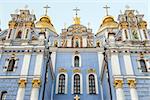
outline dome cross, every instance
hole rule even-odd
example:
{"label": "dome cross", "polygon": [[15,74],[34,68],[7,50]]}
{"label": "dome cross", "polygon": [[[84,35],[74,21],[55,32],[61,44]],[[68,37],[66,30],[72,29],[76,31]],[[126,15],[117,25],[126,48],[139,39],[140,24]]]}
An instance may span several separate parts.
{"label": "dome cross", "polygon": [[108,16],[108,9],[111,7],[108,7],[107,5],[102,8],[106,9],[106,16]]}

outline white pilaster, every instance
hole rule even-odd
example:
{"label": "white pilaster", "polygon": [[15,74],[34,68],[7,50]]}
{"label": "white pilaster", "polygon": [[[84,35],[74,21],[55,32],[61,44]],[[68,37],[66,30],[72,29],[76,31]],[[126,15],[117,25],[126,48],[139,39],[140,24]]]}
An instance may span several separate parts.
{"label": "white pilaster", "polygon": [[24,98],[25,88],[23,87],[19,87],[17,94],[16,100],[24,100]]}
{"label": "white pilaster", "polygon": [[116,91],[116,100],[125,100],[124,95],[123,89],[121,88],[117,88]]}
{"label": "white pilaster", "polygon": [[125,68],[126,72],[126,75],[134,75],[133,69],[131,61],[131,58],[129,53],[124,53],[123,57],[124,59]]}
{"label": "white pilaster", "polygon": [[138,96],[137,92],[135,88],[130,88],[131,100],[138,100]]}
{"label": "white pilaster", "polygon": [[38,100],[39,94],[39,90],[41,82],[40,79],[41,72],[42,68],[43,58],[43,53],[39,53],[38,55],[37,53],[36,59],[34,73],[35,78],[32,80],[32,88],[30,100]]}
{"label": "white pilaster", "polygon": [[35,88],[32,88],[31,96],[30,100],[38,100],[39,92],[39,88],[37,87],[33,87]]}
{"label": "white pilaster", "polygon": [[37,53],[35,65],[34,73],[35,77],[36,75],[39,76],[41,75],[41,69],[43,61],[43,53],[39,53],[38,55]]}
{"label": "white pilaster", "polygon": [[87,39],[84,35],[83,40],[83,47],[87,47]]}
{"label": "white pilaster", "polygon": [[98,58],[99,70],[100,75],[101,74],[102,66],[104,58],[104,56],[102,52],[98,52]]}
{"label": "white pilaster", "polygon": [[71,38],[68,38],[67,41],[67,45],[68,47],[72,47],[71,43],[72,44],[71,42]]}
{"label": "white pilaster", "polygon": [[[27,76],[28,74],[29,67],[31,54],[30,53],[26,53],[24,56],[23,63],[20,76],[20,80],[24,79],[22,80],[26,81],[27,79],[27,78],[23,76]],[[24,86],[19,87],[18,90],[18,91],[17,95],[16,100],[24,100],[25,87],[25,83],[24,82]],[[20,84],[21,84],[21,83],[20,82]]]}
{"label": "white pilaster", "polygon": [[136,83],[135,79],[129,79],[128,81],[128,85],[130,89],[131,100],[138,100],[138,96],[136,88]]}
{"label": "white pilaster", "polygon": [[29,66],[30,62],[31,54],[27,54],[27,52],[24,56],[23,63],[21,71],[21,76],[25,76],[28,75]]}
{"label": "white pilaster", "polygon": [[118,53],[111,53],[111,61],[112,71],[113,75],[121,75],[120,67],[119,64]]}
{"label": "white pilaster", "polygon": [[125,100],[125,98],[123,88],[123,80],[122,79],[118,79],[114,81],[114,85],[116,89],[116,100]]}
{"label": "white pilaster", "polygon": [[55,71],[55,67],[56,57],[56,52],[52,52],[51,56],[53,68],[54,72]]}

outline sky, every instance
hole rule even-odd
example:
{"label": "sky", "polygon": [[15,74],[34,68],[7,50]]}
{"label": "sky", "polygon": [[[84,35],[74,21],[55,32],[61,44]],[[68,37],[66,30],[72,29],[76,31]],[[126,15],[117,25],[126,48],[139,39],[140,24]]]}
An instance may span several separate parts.
{"label": "sky", "polygon": [[90,23],[90,27],[93,29],[93,33],[97,34],[96,33],[99,27],[102,22],[102,20],[106,14],[106,10],[103,8],[106,4],[107,5],[111,8],[108,11],[110,16],[111,15],[114,16],[115,20],[117,20],[119,14],[122,12],[124,13],[124,11],[126,8],[127,5],[128,7],[129,5],[130,9],[138,10],[140,14],[144,14],[144,18],[148,23],[148,28],[150,28],[150,24],[149,26],[150,20],[150,5],[150,0],[0,0],[0,26],[2,29],[3,30],[8,28],[8,23],[11,19],[10,14],[16,13],[15,12],[15,10],[18,9],[25,9],[25,6],[36,15],[37,22],[41,16],[45,14],[45,10],[43,7],[46,5],[48,5],[52,8],[48,9],[48,14],[51,18],[53,24],[58,34],[62,33],[61,32],[61,29],[64,28],[64,24],[66,24],[67,27],[73,24],[73,17],[75,16],[75,12],[72,10],[77,7],[80,9],[80,10],[78,14],[81,18],[81,24],[85,26],[88,26],[88,23]]}

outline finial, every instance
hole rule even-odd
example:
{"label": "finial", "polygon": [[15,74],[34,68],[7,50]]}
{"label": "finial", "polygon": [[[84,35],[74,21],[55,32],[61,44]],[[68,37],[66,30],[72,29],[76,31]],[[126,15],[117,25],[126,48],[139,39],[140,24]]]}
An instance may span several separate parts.
{"label": "finial", "polygon": [[34,10],[32,8],[31,14],[34,14]]}
{"label": "finial", "polygon": [[72,10],[76,12],[76,18],[78,14],[78,10],[79,11],[81,10],[76,7],[76,8]]}
{"label": "finial", "polygon": [[64,23],[64,29],[66,29],[66,23]]}
{"label": "finial", "polygon": [[28,5],[26,5],[25,4],[24,9],[27,9],[28,7]]}
{"label": "finial", "polygon": [[88,29],[90,29],[90,25],[91,25],[89,21],[88,23]]}
{"label": "finial", "polygon": [[106,6],[102,8],[106,9],[106,16],[108,16],[108,9],[111,8],[106,5]]}
{"label": "finial", "polygon": [[19,11],[17,8],[15,11],[15,13],[16,15]]}
{"label": "finial", "polygon": [[45,8],[45,14],[46,16],[48,12],[48,8],[51,8],[47,5],[43,8]]}
{"label": "finial", "polygon": [[122,11],[123,10],[120,10],[120,14],[123,14]]}
{"label": "finial", "polygon": [[126,9],[130,9],[130,6],[128,5],[125,6]]}
{"label": "finial", "polygon": [[139,14],[139,12],[140,11],[136,10],[136,13]]}

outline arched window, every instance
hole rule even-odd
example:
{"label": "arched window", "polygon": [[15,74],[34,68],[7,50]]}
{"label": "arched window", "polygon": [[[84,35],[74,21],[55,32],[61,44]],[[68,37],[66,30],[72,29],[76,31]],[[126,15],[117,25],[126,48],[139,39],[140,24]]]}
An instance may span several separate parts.
{"label": "arched window", "polygon": [[64,74],[60,74],[59,77],[58,90],[58,94],[65,94],[65,79],[66,81],[65,76]]}
{"label": "arched window", "polygon": [[79,67],[79,56],[75,56],[74,59],[74,67]]}
{"label": "arched window", "polygon": [[2,91],[1,93],[0,100],[6,100],[7,91]]}
{"label": "arched window", "polygon": [[19,38],[17,39],[21,38],[22,34],[22,33],[21,29],[17,34],[16,38]]}
{"label": "arched window", "polygon": [[15,66],[15,62],[16,60],[12,57],[9,61],[7,71],[13,71],[13,70]]}
{"label": "arched window", "polygon": [[89,80],[89,94],[96,94],[96,89],[95,78],[93,74],[90,74],[88,78]]}
{"label": "arched window", "polygon": [[145,38],[146,40],[147,38],[146,30],[143,30],[143,31]]}
{"label": "arched window", "polygon": [[141,59],[139,60],[142,72],[148,72],[145,61],[144,59]]}
{"label": "arched window", "polygon": [[127,30],[124,30],[126,39],[128,39],[128,37]]}
{"label": "arched window", "polygon": [[75,47],[79,47],[79,41],[77,39],[75,42]]}
{"label": "arched window", "polygon": [[29,29],[27,29],[26,32],[25,38],[29,37],[28,36]]}
{"label": "arched window", "polygon": [[80,88],[80,75],[79,74],[75,74],[74,77],[74,87],[73,85],[74,89],[72,90],[74,90],[74,94],[80,94],[81,89]]}

